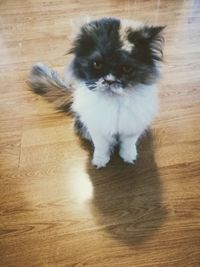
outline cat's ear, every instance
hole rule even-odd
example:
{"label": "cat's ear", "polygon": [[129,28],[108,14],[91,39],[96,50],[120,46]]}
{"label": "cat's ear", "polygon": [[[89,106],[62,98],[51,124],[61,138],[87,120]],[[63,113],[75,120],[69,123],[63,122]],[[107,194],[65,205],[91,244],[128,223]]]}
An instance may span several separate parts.
{"label": "cat's ear", "polygon": [[92,20],[91,17],[87,16],[82,16],[84,17],[75,18],[77,19],[72,19],[70,22],[71,26],[71,30],[72,34],[71,33],[71,37],[74,41],[74,38],[76,38],[76,36],[80,33],[81,29],[84,25],[89,23]]}
{"label": "cat's ear", "polygon": [[83,26],[91,22],[91,18],[88,16],[83,16],[83,17],[72,19],[70,21],[70,26],[71,30],[69,35],[68,35],[70,43],[71,43],[72,47],[66,53],[66,55],[71,54],[73,54],[75,52],[75,48],[74,46],[78,45],[77,40],[78,42],[78,36],[80,36],[81,32]]}
{"label": "cat's ear", "polygon": [[90,22],[92,21],[90,17],[87,16],[80,19],[78,19],[71,21],[72,27],[73,28],[72,31],[73,33],[71,39],[72,48],[65,54],[77,54],[82,55],[86,53],[90,50],[93,45],[93,41],[91,37],[92,35],[91,33],[93,29]]}
{"label": "cat's ear", "polygon": [[144,26],[137,30],[129,30],[129,33],[128,38],[130,42],[143,42],[141,41],[152,42],[158,40],[163,39],[162,31],[164,30],[166,26]]}
{"label": "cat's ear", "polygon": [[142,28],[139,32],[139,33],[141,36],[141,38],[143,38],[149,41],[149,42],[153,41],[158,38],[161,38],[162,36],[162,32],[166,26],[146,26]]}
{"label": "cat's ear", "polygon": [[70,22],[70,34],[68,36],[71,43],[73,42],[76,37],[80,34],[82,26],[90,22],[91,20],[92,19],[88,16],[84,16],[80,18],[71,19]]}
{"label": "cat's ear", "polygon": [[164,38],[162,33],[166,26],[144,26],[139,29],[135,31],[130,31],[128,37],[129,41],[135,45],[136,47],[145,49],[149,48],[152,53],[153,59],[158,60],[162,60],[163,53],[162,50],[163,46]]}

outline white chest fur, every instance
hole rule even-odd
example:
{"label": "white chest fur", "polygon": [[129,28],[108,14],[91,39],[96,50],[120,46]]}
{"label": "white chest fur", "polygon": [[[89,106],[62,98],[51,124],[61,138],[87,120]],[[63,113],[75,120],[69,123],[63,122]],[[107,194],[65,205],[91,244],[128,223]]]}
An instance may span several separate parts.
{"label": "white chest fur", "polygon": [[137,134],[141,134],[149,125],[156,114],[157,108],[157,94],[155,85],[151,86],[141,85],[136,88],[126,91],[126,94],[120,95],[107,95],[104,93],[96,91],[92,91],[84,86],[80,86],[75,90],[74,95],[74,101],[72,109],[79,114],[81,120],[87,127],[89,131],[96,131],[105,135],[113,135],[117,134],[124,135]]}

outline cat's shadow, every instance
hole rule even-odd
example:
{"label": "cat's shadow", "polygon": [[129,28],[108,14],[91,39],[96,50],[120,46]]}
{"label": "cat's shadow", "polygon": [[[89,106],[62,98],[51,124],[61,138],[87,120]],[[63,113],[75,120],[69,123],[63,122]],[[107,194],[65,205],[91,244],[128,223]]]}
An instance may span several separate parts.
{"label": "cat's shadow", "polygon": [[82,147],[88,151],[89,156],[87,164],[87,171],[90,179],[93,185],[93,198],[91,202],[91,210],[97,225],[104,230],[105,234],[117,239],[131,246],[139,245],[153,237],[161,226],[166,217],[167,211],[162,202],[162,187],[160,182],[158,170],[154,158],[154,154],[152,134],[148,132],[145,137],[141,140],[138,149],[139,153],[139,157],[135,165],[126,164],[119,158],[118,153],[115,153],[107,167],[99,170],[95,169],[91,164],[92,150],[92,146],[82,140],[80,140]]}

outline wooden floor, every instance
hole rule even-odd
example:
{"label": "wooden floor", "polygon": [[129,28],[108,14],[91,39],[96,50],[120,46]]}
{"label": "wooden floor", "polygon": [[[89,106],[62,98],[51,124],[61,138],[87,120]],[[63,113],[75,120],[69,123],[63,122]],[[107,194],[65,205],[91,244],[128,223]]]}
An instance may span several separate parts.
{"label": "wooden floor", "polygon": [[[5,267],[47,267],[82,266],[173,267],[200,267],[200,1],[165,1],[101,0],[97,1],[89,0],[70,1],[58,0],[49,1],[45,0],[0,0],[0,7],[0,169],[1,173],[0,200],[0,266]],[[160,113],[150,131],[140,144],[140,157],[135,166],[126,165],[115,155],[107,168],[100,170],[95,169],[90,165],[91,149],[74,135],[72,120],[64,114],[56,112],[54,108],[40,97],[30,92],[25,82],[28,71],[35,62],[41,61],[62,72],[68,57],[64,54],[70,47],[70,28],[71,20],[86,14],[93,17],[106,16],[117,16],[142,20],[156,24],[167,25],[165,33],[165,63],[163,69],[163,76],[160,86]]]}

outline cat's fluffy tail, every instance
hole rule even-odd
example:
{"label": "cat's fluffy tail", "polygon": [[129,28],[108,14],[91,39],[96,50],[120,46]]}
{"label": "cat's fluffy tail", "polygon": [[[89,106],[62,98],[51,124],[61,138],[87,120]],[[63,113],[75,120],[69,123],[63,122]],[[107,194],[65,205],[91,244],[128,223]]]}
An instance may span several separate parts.
{"label": "cat's fluffy tail", "polygon": [[27,82],[34,92],[38,94],[43,95],[47,100],[48,101],[53,103],[56,107],[57,108],[65,111],[69,111],[71,106],[71,103],[72,93],[71,89],[67,87],[66,83],[62,80],[57,72],[49,68],[45,65],[41,63],[37,63],[37,64],[33,66],[29,75]]}

